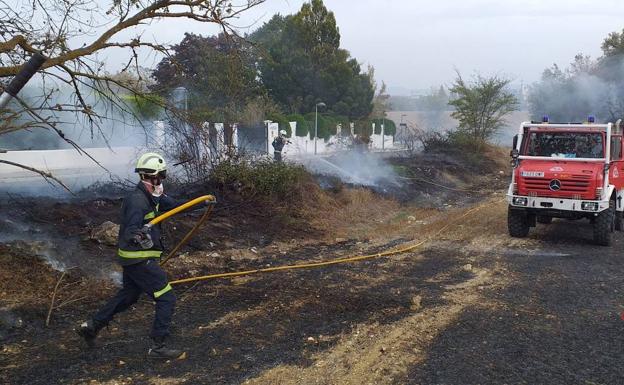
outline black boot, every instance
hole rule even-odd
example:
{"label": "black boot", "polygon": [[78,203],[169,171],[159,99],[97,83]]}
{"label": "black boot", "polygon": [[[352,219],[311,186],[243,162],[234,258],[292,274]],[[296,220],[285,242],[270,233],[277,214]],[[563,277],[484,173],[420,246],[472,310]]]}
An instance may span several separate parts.
{"label": "black boot", "polygon": [[165,337],[152,337],[153,343],[152,347],[148,351],[148,356],[153,358],[170,359],[176,359],[181,357],[185,353],[181,350],[169,348],[165,345]]}
{"label": "black boot", "polygon": [[86,343],[89,347],[95,347],[95,340],[99,331],[103,326],[91,320],[88,320],[80,325],[76,330],[76,333],[83,338]]}

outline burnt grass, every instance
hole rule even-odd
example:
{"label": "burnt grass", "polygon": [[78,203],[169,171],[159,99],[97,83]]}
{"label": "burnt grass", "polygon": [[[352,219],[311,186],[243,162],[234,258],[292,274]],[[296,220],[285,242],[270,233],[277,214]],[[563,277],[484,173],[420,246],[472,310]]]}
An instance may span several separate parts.
{"label": "burnt grass", "polygon": [[621,249],[624,244],[622,233],[616,233],[612,247],[591,246],[591,226],[587,223],[575,223],[573,227],[565,220],[556,220],[552,225],[541,225],[532,230],[530,237],[540,240],[540,247],[529,251],[514,248],[486,255],[482,261],[484,266],[501,263],[514,274],[514,281],[502,290],[486,290],[484,305],[493,303],[497,306],[478,306],[466,309],[439,337],[428,351],[425,363],[411,369],[408,383],[413,384],[512,384],[611,384],[622,383],[624,368],[622,361],[624,350],[624,322],[621,317],[624,272]]}
{"label": "burnt grass", "polygon": [[[66,282],[79,282],[74,287],[85,299],[54,310],[50,327],[43,326],[52,290],[59,274],[28,253],[0,243],[0,290],[3,306],[11,300],[21,302],[13,311],[25,321],[22,328],[0,331],[0,384],[65,384],[98,383],[153,384],[154,378],[177,379],[186,384],[238,384],[282,363],[303,367],[313,366],[315,354],[329,350],[361,324],[389,325],[414,314],[411,301],[417,294],[423,298],[420,311],[446,306],[445,286],[467,282],[475,275],[462,267],[469,262],[479,268],[498,272],[502,266],[513,279],[506,285],[484,286],[479,303],[465,308],[426,348],[424,361],[410,368],[406,377],[392,380],[398,384],[497,384],[501,383],[616,384],[624,379],[622,301],[624,274],[621,252],[624,236],[616,232],[612,247],[591,246],[591,226],[587,223],[558,220],[531,230],[532,248],[522,248],[509,243],[485,253],[472,251],[469,242],[430,243],[420,254],[376,259],[352,264],[210,281],[176,287],[178,302],[173,328],[173,344],[185,348],[189,357],[178,361],[151,361],[146,357],[153,306],[145,297],[101,332],[97,348],[88,349],[72,330],[102,305],[117,289],[109,282],[89,278],[92,270],[105,263],[113,265],[114,248],[82,240],[90,225],[116,219],[120,201],[116,198],[67,202],[20,200],[0,204],[2,214],[29,224],[34,235],[43,233],[81,246],[71,252],[73,262],[82,259],[81,268],[72,271]],[[186,247],[189,251],[207,249],[207,242],[216,241],[215,251],[228,247],[227,243],[261,247],[275,240],[310,238],[315,232],[289,217],[268,215],[266,210],[244,201],[225,201],[203,234]],[[404,241],[400,240],[374,247],[347,240],[334,243],[305,244],[286,255],[267,252],[252,260],[208,259],[198,274],[252,269],[364,253],[375,253]],[[397,160],[404,172],[434,180],[446,172],[455,175],[472,171],[450,159],[417,161]],[[412,184],[413,189],[427,195],[447,194],[444,199],[461,205],[466,194]],[[193,224],[195,213],[185,220],[175,219],[166,234],[176,240]],[[492,178],[474,182],[486,192],[506,182]],[[172,276],[186,276],[184,267],[176,264]],[[502,226],[496,236],[506,237],[506,229]],[[482,198],[477,194],[466,201],[475,202]],[[496,174],[497,164],[487,171]]]}
{"label": "burnt grass", "polygon": [[[457,256],[433,249],[425,253],[425,259],[416,265],[406,261],[390,264],[381,260],[327,268],[258,276],[240,286],[224,281],[214,281],[178,288],[179,303],[174,322],[175,343],[188,349],[189,357],[185,360],[165,363],[150,361],[145,356],[148,345],[147,335],[152,314],[152,306],[145,301],[138,304],[135,309],[122,315],[102,333],[97,349],[87,349],[70,330],[88,314],[96,309],[106,295],[101,294],[81,306],[69,307],[57,313],[52,328],[42,328],[38,321],[30,320],[27,326],[10,337],[9,342],[19,343],[23,350],[20,354],[2,358],[2,380],[12,384],[82,383],[94,379],[101,381],[131,377],[134,384],[150,383],[148,377],[184,377],[187,384],[206,383],[237,383],[266,369],[283,363],[307,366],[312,363],[310,356],[316,352],[331,348],[343,333],[349,333],[356,324],[374,322],[384,324],[396,321],[410,313],[411,298],[417,293],[426,295],[425,307],[443,305],[441,285],[460,283],[471,275],[460,269]],[[301,250],[296,257],[307,260],[353,246],[346,243]],[[256,261],[258,267],[285,262],[281,255]],[[444,282],[430,283],[426,280],[445,273]],[[211,326],[212,322],[233,313],[238,315]],[[319,343],[306,343],[309,336],[317,339]],[[19,366],[12,370],[11,363]]]}
{"label": "burnt grass", "polygon": [[[380,259],[356,264],[256,276],[241,283],[219,280],[177,288],[179,303],[174,324],[175,343],[188,349],[187,360],[162,363],[145,359],[152,308],[146,300],[121,316],[102,333],[97,349],[86,349],[71,331],[76,323],[98,307],[109,293],[99,293],[86,303],[57,311],[51,328],[43,328],[40,321],[30,318],[25,329],[19,330],[5,342],[21,344],[21,354],[2,357],[0,379],[11,384],[85,383],[93,379],[103,382],[130,378],[132,384],[150,384],[153,377],[184,378],[186,384],[207,383],[238,384],[276,365],[289,364],[305,367],[313,364],[312,354],[333,348],[342,335],[351,333],[358,323],[390,324],[411,314],[411,298],[418,293],[424,298],[423,309],[445,306],[444,286],[468,281],[474,275],[462,269],[463,263],[475,263],[475,254],[461,244],[434,244],[421,253],[423,259]],[[488,269],[499,263],[512,273],[515,281],[501,289],[484,289],[482,303],[463,310],[459,317],[442,331],[427,350],[425,362],[410,368],[408,377],[395,383],[426,384],[488,384],[492,383],[607,384],[620,383],[624,370],[620,362],[623,350],[622,322],[620,318],[623,271],[620,252],[624,239],[618,233],[612,248],[598,247],[587,243],[588,224],[582,224],[573,231],[562,220],[532,231],[531,237],[540,241],[539,246],[530,250],[512,247],[478,255],[478,267]],[[348,242],[304,248],[291,257],[269,255],[252,263],[254,267],[311,259],[351,250],[355,244]],[[317,340],[312,345],[306,341],[310,335]]]}

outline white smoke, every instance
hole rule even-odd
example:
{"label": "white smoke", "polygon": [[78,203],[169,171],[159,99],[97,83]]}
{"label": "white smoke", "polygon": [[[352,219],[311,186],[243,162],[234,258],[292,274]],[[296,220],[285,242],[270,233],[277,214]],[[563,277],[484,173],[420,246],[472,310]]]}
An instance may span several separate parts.
{"label": "white smoke", "polygon": [[302,158],[301,162],[311,173],[316,174],[336,177],[345,183],[349,184],[373,187],[381,187],[389,185],[400,186],[399,180],[393,168],[383,160],[383,153],[377,153],[354,151],[348,151],[328,156],[313,156]]}

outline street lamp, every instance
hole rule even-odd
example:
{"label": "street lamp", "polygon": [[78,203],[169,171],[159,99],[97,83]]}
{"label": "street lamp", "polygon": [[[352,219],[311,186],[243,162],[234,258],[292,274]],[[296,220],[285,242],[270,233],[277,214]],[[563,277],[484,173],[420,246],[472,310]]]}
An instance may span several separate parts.
{"label": "street lamp", "polygon": [[315,106],[315,129],[314,148],[314,153],[316,156],[317,152],[317,147],[318,127],[318,107],[326,107],[326,104],[322,102],[318,102]]}

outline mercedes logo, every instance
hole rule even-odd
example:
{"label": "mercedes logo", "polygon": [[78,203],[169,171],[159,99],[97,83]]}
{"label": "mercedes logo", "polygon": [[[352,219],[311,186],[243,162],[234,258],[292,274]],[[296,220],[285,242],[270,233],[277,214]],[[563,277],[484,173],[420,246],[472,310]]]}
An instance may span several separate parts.
{"label": "mercedes logo", "polygon": [[557,179],[552,179],[549,184],[549,188],[553,191],[559,191],[561,188],[561,181]]}

